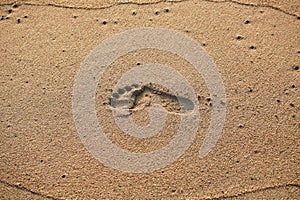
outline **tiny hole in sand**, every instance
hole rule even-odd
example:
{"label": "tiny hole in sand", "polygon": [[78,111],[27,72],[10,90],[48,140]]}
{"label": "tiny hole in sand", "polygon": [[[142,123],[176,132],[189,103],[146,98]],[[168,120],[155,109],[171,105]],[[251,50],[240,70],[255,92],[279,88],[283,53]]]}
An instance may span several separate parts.
{"label": "tiny hole in sand", "polygon": [[299,71],[299,66],[293,66],[293,70],[297,71],[298,69]]}

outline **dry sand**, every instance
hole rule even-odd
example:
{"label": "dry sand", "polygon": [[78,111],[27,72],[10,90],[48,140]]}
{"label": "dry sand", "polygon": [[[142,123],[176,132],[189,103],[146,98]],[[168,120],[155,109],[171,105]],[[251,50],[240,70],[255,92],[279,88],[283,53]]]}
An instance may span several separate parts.
{"label": "dry sand", "polygon": [[[252,0],[226,1],[202,1],[198,0],[178,1],[158,1],[153,0],[125,1],[110,0],[98,2],[94,0],[70,2],[57,0],[51,2],[47,0],[35,1],[9,1],[2,0],[0,9],[1,47],[0,93],[1,97],[0,146],[0,199],[213,199],[217,198],[242,199],[296,199],[300,197],[299,140],[300,127],[299,64],[300,48],[299,1],[295,0],[284,1]],[[201,116],[198,132],[193,144],[178,161],[169,166],[151,173],[138,174],[122,172],[106,167],[89,153],[82,143],[75,128],[72,111],[72,96],[74,80],[81,65],[88,54],[105,39],[115,34],[137,27],[158,27],[177,30],[199,42],[214,60],[224,82],[227,98],[227,113],[226,122],[221,137],[212,152],[203,159],[198,159],[198,151],[208,128],[210,115],[209,93],[204,81],[188,62],[173,54],[156,50],[143,50],[129,53],[118,59],[110,66],[98,84],[96,105],[98,120],[110,139],[122,148],[137,152],[145,152],[161,148],[171,140],[177,124],[147,140],[137,139],[124,134],[118,129],[111,114],[111,108],[107,103],[113,88],[122,74],[138,63],[163,63],[173,67],[186,77],[201,98],[199,109]],[[145,125],[148,121],[145,106],[139,106],[133,116],[136,122]],[[177,108],[172,105],[168,107],[170,113],[168,124],[175,124],[180,119],[172,112]]]}

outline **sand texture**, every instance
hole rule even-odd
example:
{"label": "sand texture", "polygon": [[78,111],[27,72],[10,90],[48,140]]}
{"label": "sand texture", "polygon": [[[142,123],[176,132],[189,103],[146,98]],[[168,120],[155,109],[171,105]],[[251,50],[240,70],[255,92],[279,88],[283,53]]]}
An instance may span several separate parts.
{"label": "sand texture", "polygon": [[[297,199],[300,195],[300,170],[299,166],[300,148],[300,97],[299,93],[300,39],[299,0],[280,1],[262,0],[212,1],[190,0],[185,1],[125,0],[84,1],[48,0],[24,0],[20,1],[2,0],[0,8],[0,103],[0,199],[269,199]],[[138,27],[155,27],[176,30],[200,43],[214,61],[223,81],[227,99],[226,121],[221,136],[213,150],[205,157],[199,160],[198,153],[210,123],[211,103],[209,91],[203,78],[188,61],[172,53],[156,49],[144,49],[131,52],[118,58],[107,68],[97,86],[95,106],[98,121],[108,138],[120,147],[129,151],[141,153],[154,151],[163,147],[171,141],[180,121],[179,105],[166,88],[148,85],[137,88],[131,103],[132,118],[138,125],[147,125],[149,121],[148,111],[152,104],[159,103],[167,110],[168,116],[165,127],[156,135],[147,139],[136,138],[123,133],[116,124],[111,111],[118,106],[111,103],[112,92],[118,81],[125,72],[140,64],[151,63],[160,63],[172,67],[185,77],[196,92],[199,102],[200,121],[196,136],[191,146],[176,162],[161,169],[148,173],[126,173],[106,166],[93,157],[83,144],[76,129],[72,111],[72,101],[75,78],[87,55],[104,40],[118,33]]]}

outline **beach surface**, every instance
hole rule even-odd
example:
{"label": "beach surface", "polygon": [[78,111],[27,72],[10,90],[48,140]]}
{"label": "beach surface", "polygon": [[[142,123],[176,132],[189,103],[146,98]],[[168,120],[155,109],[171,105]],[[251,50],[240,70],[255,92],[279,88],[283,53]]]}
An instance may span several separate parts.
{"label": "beach surface", "polygon": [[[222,199],[298,199],[300,195],[299,141],[300,119],[299,73],[300,61],[300,14],[299,1],[243,0],[230,1],[188,0],[184,1],[132,0],[83,1],[47,0],[16,1],[2,0],[0,4],[0,44],[0,97],[1,104],[0,113],[0,199]],[[115,86],[125,73],[135,67],[149,63],[159,63],[176,69],[192,86],[198,101],[199,121],[197,131],[190,147],[173,163],[150,172],[140,173],[128,172],[112,168],[95,158],[86,146],[76,127],[74,116],[74,89],[77,75],[92,50],[111,37],[124,31],[144,27],[160,28],[174,30],[198,43],[208,53],[221,77],[226,93],[226,119],[217,143],[205,157],[199,159],[199,152],[209,128],[213,103],[205,78],[198,73],[189,61],[171,52],[150,48],[135,50],[119,57],[107,67],[96,85],[95,109],[98,122],[108,138],[114,144],[130,152],[145,153],[160,149],[172,142],[183,114],[179,112],[178,104],[165,88],[146,85],[135,89],[137,94],[131,109],[133,122],[145,127],[150,121],[148,113],[151,105],[160,101],[168,114],[166,124],[158,134],[148,138],[136,138],[123,132],[117,125],[112,112],[116,107],[111,102],[112,95],[122,95],[124,90],[119,90],[119,94],[113,92]]]}

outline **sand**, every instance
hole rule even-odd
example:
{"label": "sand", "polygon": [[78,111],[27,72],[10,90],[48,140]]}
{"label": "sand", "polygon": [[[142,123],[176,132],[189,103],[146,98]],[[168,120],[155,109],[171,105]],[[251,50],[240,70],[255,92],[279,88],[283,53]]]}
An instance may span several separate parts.
{"label": "sand", "polygon": [[[0,74],[1,78],[0,165],[0,199],[186,199],[296,199],[300,197],[299,182],[299,130],[300,126],[299,69],[300,42],[299,33],[299,1],[261,1],[251,0],[229,1],[200,1],[196,0],[180,1],[120,1],[112,0],[97,2],[95,0],[70,2],[57,0],[50,3],[46,1],[9,1],[1,1],[0,13],[1,67]],[[138,27],[156,27],[176,30],[200,43],[213,59],[224,83],[227,99],[226,120],[220,137],[215,147],[206,157],[199,159],[198,154],[210,123],[211,105],[209,92],[204,80],[196,71],[190,63],[174,54],[156,49],[147,49],[131,52],[119,58],[107,68],[97,86],[96,107],[98,121],[108,138],[121,148],[140,153],[153,151],[161,148],[171,142],[180,121],[177,102],[171,103],[166,91],[164,101],[168,116],[166,127],[159,134],[147,139],[135,138],[125,134],[117,126],[112,115],[113,106],[109,105],[112,90],[124,73],[140,63],[162,63],[179,71],[189,82],[199,97],[199,106],[200,120],[196,136],[192,144],[179,159],[172,164],[149,173],[129,173],[110,168],[93,157],[83,144],[76,129],[72,109],[74,83],[78,72],[89,53],[103,41],[118,33]],[[149,105],[160,101],[162,95],[143,89],[131,116],[138,125],[145,125],[149,123]],[[157,90],[164,92],[162,87]]]}

